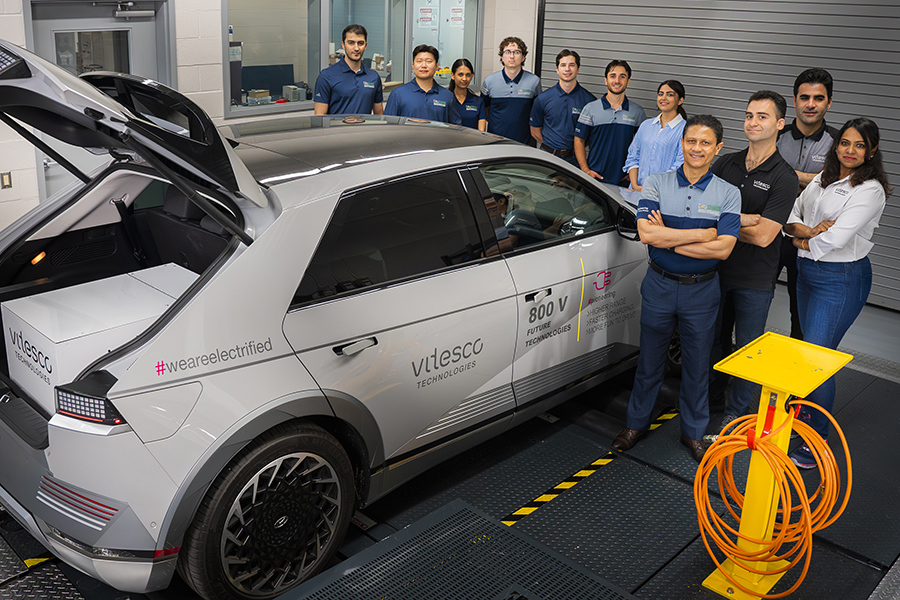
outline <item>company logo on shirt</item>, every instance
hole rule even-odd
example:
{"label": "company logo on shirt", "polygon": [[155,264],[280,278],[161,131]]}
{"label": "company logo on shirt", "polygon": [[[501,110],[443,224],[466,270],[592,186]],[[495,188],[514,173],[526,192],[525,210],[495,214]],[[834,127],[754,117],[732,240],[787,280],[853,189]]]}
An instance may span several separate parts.
{"label": "company logo on shirt", "polygon": [[719,216],[721,213],[721,206],[708,205],[704,204],[698,204],[698,212],[704,214]]}
{"label": "company logo on shirt", "polygon": [[364,83],[363,81],[364,88],[368,88],[373,89],[375,88],[375,86],[374,82],[370,82],[366,81]]}
{"label": "company logo on shirt", "polygon": [[464,108],[467,111],[477,111],[478,109],[477,105],[465,105]]}
{"label": "company logo on shirt", "polygon": [[580,115],[582,111],[581,110],[581,109],[576,107],[572,107],[572,113],[578,115]]}
{"label": "company logo on shirt", "polygon": [[629,115],[623,115],[622,117],[622,121],[628,123],[634,123],[637,121],[636,120],[635,116]]}
{"label": "company logo on shirt", "polygon": [[814,155],[810,158],[813,162],[824,163],[826,156],[824,155]]}
{"label": "company logo on shirt", "polygon": [[433,102],[434,106],[442,107],[442,108],[446,107],[446,101],[443,101],[435,99]]}
{"label": "company logo on shirt", "polygon": [[844,188],[834,188],[834,193],[838,195],[845,196],[849,195],[849,190],[848,190]]}
{"label": "company logo on shirt", "polygon": [[757,180],[754,180],[753,185],[755,187],[762,190],[767,191],[770,189],[771,185]]}
{"label": "company logo on shirt", "polygon": [[519,95],[532,95],[533,91],[531,88],[521,88],[517,91]]}

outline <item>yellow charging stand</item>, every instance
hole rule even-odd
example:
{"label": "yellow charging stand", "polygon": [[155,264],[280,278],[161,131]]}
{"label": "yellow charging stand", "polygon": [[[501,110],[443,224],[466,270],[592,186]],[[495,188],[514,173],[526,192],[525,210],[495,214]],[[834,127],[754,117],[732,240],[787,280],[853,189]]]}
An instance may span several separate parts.
{"label": "yellow charging stand", "polygon": [[[790,395],[804,398],[853,359],[851,355],[773,333],[768,332],[713,366],[718,371],[763,385],[755,429],[763,435],[778,428],[792,417],[787,408],[787,401]],[[771,540],[779,505],[779,496],[775,475],[760,452],[752,451],[739,532],[738,547],[749,552],[757,552],[764,546],[751,540]],[[722,563],[722,568],[744,587],[757,593],[751,595],[735,587],[718,568],[703,582],[703,586],[725,597],[743,600],[753,600],[769,592],[784,574],[788,561],[757,561],[742,565],[729,559]],[[790,440],[791,426],[789,421],[782,430],[769,439],[783,451],[787,452]],[[766,573],[762,574],[750,571],[744,566]]]}

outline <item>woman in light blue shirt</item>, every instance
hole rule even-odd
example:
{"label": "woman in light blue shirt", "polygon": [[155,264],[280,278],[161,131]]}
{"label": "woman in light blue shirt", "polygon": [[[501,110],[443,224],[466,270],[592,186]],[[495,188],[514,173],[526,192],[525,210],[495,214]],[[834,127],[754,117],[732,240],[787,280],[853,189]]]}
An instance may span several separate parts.
{"label": "woman in light blue shirt", "polygon": [[682,106],[685,95],[684,85],[675,80],[667,80],[659,85],[657,95],[657,105],[661,112],[655,119],[644,121],[640,126],[630,146],[623,170],[628,174],[633,190],[640,191],[644,180],[652,173],[665,172],[681,166],[684,162],[681,143],[682,133],[687,115]]}

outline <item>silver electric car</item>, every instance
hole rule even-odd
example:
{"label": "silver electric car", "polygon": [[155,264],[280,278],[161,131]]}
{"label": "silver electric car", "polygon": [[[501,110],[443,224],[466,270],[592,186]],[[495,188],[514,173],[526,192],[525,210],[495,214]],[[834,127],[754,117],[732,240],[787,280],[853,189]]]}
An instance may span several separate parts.
{"label": "silver electric car", "polygon": [[[168,87],[131,75],[93,72],[78,78],[12,44],[0,41],[0,118],[78,178],[0,233],[0,291],[5,351],[0,372],[0,505],[53,553],[75,567],[123,591],[144,592],[166,588],[176,570],[202,596],[209,599],[271,599],[312,576],[328,562],[343,538],[353,512],[433,466],[633,366],[638,351],[639,288],[647,253],[636,237],[633,209],[612,186],[597,183],[555,157],[502,138],[458,127],[393,117],[293,117],[216,128],[199,107]],[[108,164],[86,174],[45,141],[48,137],[110,157]]]}

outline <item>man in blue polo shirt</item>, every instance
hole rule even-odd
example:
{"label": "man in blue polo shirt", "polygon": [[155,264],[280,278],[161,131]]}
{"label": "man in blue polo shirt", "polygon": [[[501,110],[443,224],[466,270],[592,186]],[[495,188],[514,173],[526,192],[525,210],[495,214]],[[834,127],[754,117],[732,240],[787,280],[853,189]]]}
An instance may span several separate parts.
{"label": "man in blue polo shirt", "polygon": [[435,47],[423,44],[416,47],[412,52],[414,79],[395,89],[389,95],[384,114],[424,119],[460,125],[461,121],[454,94],[434,81],[434,76],[439,66],[439,53]]}
{"label": "man in blue polo shirt", "polygon": [[575,126],[585,105],[597,98],[580,85],[576,79],[580,69],[580,57],[578,53],[564,48],[556,57],[556,68],[560,82],[539,95],[532,108],[530,118],[530,128],[532,137],[538,142],[540,148],[571,163],[577,167],[573,144]]}
{"label": "man in blue polo shirt", "polygon": [[525,42],[517,37],[512,36],[504,39],[499,46],[499,55],[504,68],[487,76],[484,81],[481,96],[488,110],[488,131],[527,144],[534,145],[528,123],[534,99],[542,92],[540,78],[522,68],[528,51]]}
{"label": "man in blue polo shirt", "polygon": [[626,426],[613,441],[612,447],[626,451],[647,435],[655,402],[662,383],[667,352],[675,327],[679,328],[682,353],[682,376],[679,398],[681,422],[681,441],[690,451],[693,458],[699,462],[705,450],[701,441],[709,422],[708,401],[709,354],[713,341],[713,326],[719,306],[718,262],[730,256],[740,230],[741,199],[739,189],[710,173],[710,166],[723,145],[721,123],[712,115],[694,115],[687,120],[682,139],[684,164],[676,170],[649,175],[642,187],[637,216],[641,241],[648,245],[650,263],[641,286],[640,351],[634,384],[627,411]]}
{"label": "man in blue polo shirt", "polygon": [[383,114],[383,89],[380,76],[373,69],[368,69],[361,63],[367,43],[367,31],[363,26],[356,24],[346,26],[342,33],[342,45],[345,55],[343,59],[322,71],[316,81],[314,111],[316,115],[335,114]]}
{"label": "man in blue polo shirt", "polygon": [[623,176],[623,169],[629,146],[639,126],[646,118],[643,108],[626,97],[625,91],[630,81],[632,70],[625,60],[613,60],[606,66],[605,81],[608,91],[603,97],[589,104],[583,109],[575,130],[574,148],[579,165],[585,173],[615,185],[628,184],[627,176]]}

